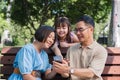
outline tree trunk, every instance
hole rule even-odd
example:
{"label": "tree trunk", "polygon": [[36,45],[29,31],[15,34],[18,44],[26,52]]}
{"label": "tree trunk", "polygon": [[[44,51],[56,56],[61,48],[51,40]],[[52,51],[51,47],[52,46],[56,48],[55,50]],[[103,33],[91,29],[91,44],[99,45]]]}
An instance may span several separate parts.
{"label": "tree trunk", "polygon": [[12,4],[14,0],[10,0],[8,4],[7,11],[7,15],[6,13],[8,23],[10,23],[10,19],[11,13],[10,12],[12,5]]}
{"label": "tree trunk", "polygon": [[111,21],[110,28],[109,37],[108,41],[109,39],[108,43],[108,46],[116,47],[120,47],[120,0],[112,0],[112,8]]}

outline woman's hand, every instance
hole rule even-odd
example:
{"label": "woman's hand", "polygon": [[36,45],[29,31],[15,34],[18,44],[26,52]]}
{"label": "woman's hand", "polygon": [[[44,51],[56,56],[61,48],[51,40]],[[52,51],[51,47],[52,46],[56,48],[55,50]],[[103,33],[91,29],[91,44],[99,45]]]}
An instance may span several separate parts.
{"label": "woman's hand", "polygon": [[46,79],[51,79],[56,75],[56,71],[55,71],[52,69],[53,70],[49,69],[45,72],[45,75]]}
{"label": "woman's hand", "polygon": [[23,80],[36,80],[36,77],[35,77],[30,74],[24,74],[23,76]]}

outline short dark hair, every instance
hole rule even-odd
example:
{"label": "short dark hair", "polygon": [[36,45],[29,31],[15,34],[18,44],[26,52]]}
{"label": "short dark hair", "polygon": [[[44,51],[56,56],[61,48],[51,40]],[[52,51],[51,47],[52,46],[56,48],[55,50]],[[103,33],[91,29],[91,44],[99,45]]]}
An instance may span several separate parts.
{"label": "short dark hair", "polygon": [[80,17],[77,22],[82,21],[83,21],[87,24],[89,24],[94,27],[95,27],[95,24],[93,18],[87,15],[84,15]]}
{"label": "short dark hair", "polygon": [[[34,35],[36,40],[40,42],[45,42],[51,32],[55,32],[54,28],[53,28],[50,26],[43,25],[39,27],[36,31]],[[55,38],[56,40],[56,37]],[[55,42],[55,41],[54,40],[54,42]]]}

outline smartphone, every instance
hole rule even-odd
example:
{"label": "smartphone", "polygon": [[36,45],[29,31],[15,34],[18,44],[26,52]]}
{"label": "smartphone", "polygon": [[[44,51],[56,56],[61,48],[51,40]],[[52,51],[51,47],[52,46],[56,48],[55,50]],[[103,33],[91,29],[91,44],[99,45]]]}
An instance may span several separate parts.
{"label": "smartphone", "polygon": [[54,56],[53,57],[54,61],[61,63],[62,63],[62,57],[58,55]]}

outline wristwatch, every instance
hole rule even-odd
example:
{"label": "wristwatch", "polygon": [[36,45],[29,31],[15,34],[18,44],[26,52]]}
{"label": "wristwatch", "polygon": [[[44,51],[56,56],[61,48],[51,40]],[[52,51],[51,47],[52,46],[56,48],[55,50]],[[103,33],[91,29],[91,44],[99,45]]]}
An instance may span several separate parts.
{"label": "wristwatch", "polygon": [[70,70],[70,74],[73,74],[75,70],[72,68]]}

